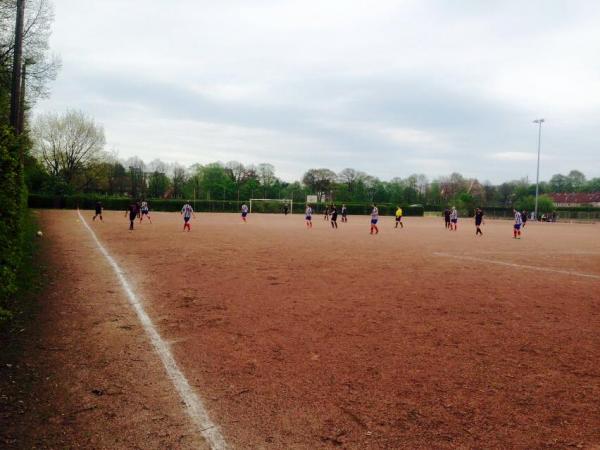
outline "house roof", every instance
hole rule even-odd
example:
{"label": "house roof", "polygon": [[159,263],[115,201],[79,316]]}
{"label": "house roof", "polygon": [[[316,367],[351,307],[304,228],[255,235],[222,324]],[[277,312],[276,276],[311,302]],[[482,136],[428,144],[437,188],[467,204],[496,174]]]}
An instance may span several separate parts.
{"label": "house roof", "polygon": [[567,203],[584,204],[595,203],[600,202],[600,192],[596,192],[592,193],[552,193],[548,194],[552,199],[556,203]]}

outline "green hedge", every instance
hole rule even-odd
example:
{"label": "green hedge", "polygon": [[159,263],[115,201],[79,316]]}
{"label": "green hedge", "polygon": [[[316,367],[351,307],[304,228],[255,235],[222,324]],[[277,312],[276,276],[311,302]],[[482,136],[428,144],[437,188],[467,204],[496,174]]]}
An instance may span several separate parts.
{"label": "green hedge", "polygon": [[[97,196],[89,195],[55,196],[32,194],[29,198],[29,208],[57,208],[74,209],[78,207],[82,209],[93,209],[97,201],[101,201],[106,210],[126,210],[131,201],[131,198]],[[191,202],[197,212],[239,212],[243,203],[249,204],[250,202],[229,200],[224,201],[214,200],[197,200]],[[180,211],[186,199],[148,199],[149,206],[152,211]],[[272,202],[262,201],[253,203],[253,213],[281,213],[283,209],[283,202]],[[356,215],[370,214],[372,208],[370,204],[364,203],[346,203],[349,214]],[[424,216],[424,208],[421,206],[402,206],[405,216]],[[380,215],[395,215],[396,205],[389,204],[378,204]],[[304,214],[305,203],[293,203],[293,214]],[[316,213],[322,213],[328,204],[322,203],[311,205]],[[341,204],[335,205],[340,208]]]}
{"label": "green hedge", "polygon": [[[339,213],[340,212],[342,204],[345,204],[349,215],[370,215],[372,210],[372,204],[368,203],[335,203]],[[379,214],[383,216],[394,216],[398,205],[387,203],[377,203]],[[399,205],[402,207],[404,216],[424,216],[424,210],[423,206],[415,206]],[[311,204],[313,209],[317,214],[324,213],[326,206],[331,205],[328,203]],[[298,207],[294,206],[295,212],[304,212],[304,205],[298,204]]]}
{"label": "green hedge", "polygon": [[11,315],[6,306],[10,298],[14,296],[17,290],[17,272],[21,264],[23,253],[23,221],[27,214],[26,202],[27,196],[19,155],[19,148],[24,142],[15,137],[9,127],[1,127],[0,132],[0,322],[7,320]]}

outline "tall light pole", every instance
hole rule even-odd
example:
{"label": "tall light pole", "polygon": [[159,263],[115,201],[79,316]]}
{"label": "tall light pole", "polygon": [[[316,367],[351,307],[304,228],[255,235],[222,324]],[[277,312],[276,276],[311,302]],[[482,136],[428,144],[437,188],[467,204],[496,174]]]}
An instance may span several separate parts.
{"label": "tall light pole", "polygon": [[545,120],[544,118],[540,118],[533,121],[533,123],[538,123],[538,144],[537,165],[536,186],[535,201],[535,205],[534,220],[537,220],[538,216],[538,208],[539,186],[539,175],[540,161],[541,139],[541,130],[542,124]]}

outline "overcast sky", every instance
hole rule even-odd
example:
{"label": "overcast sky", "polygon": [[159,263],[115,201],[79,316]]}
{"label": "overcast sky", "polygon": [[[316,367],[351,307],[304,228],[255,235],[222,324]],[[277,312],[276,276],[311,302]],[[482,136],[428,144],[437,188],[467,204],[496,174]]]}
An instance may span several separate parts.
{"label": "overcast sky", "polygon": [[589,177],[600,174],[600,1],[505,1],[415,1],[154,0],[53,0],[56,18],[50,46],[62,57],[63,67],[53,85],[51,98],[38,104],[36,112],[81,109],[106,127],[107,149],[115,148],[123,159],[137,154],[148,162],[154,158],[184,164],[237,160],[245,164],[271,162],[282,179],[297,180],[307,168],[326,167],[338,171],[349,166],[385,179],[422,172],[431,177],[458,171],[465,175],[496,182],[528,176],[535,180],[537,129],[532,120],[543,116],[541,177],[546,180],[554,173],[580,169]]}

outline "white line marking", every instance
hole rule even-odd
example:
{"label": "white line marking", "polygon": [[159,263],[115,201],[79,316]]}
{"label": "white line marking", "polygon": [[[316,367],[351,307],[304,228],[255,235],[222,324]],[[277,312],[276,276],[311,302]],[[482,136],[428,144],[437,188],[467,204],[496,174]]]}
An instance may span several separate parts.
{"label": "white line marking", "polygon": [[535,266],[525,265],[494,260],[458,255],[449,254],[441,252],[434,252],[434,255],[442,256],[452,258],[488,263],[532,270],[570,275],[595,279],[600,280],[600,275],[584,273],[580,272],[557,269]]}
{"label": "white line marking", "polygon": [[136,295],[125,277],[125,273],[110,255],[100,242],[96,235],[78,210],[79,217],[92,236],[101,253],[105,256],[115,272],[126,294],[130,304],[135,311],[155,350],[164,365],[167,373],[185,405],[188,414],[212,450],[226,450],[227,445],[219,429],[210,419],[201,399],[195,393],[184,375],[179,368],[168,346],[155,328],[150,318],[145,311],[141,301]]}

